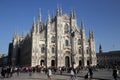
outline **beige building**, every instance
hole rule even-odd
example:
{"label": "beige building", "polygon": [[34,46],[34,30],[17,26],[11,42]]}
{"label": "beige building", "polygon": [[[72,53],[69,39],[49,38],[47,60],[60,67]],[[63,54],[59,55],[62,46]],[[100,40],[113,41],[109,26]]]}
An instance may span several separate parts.
{"label": "beige building", "polygon": [[43,23],[41,19],[41,11],[39,11],[38,19],[37,24],[34,18],[32,27],[30,31],[27,35],[23,35],[23,33],[20,37],[15,31],[12,43],[13,44],[12,53],[12,57],[11,57],[14,63],[14,65],[31,66],[35,66],[39,65],[48,67],[52,66],[59,67],[65,66],[66,67],[72,67],[83,66],[92,65],[92,66],[96,65],[97,57],[96,59],[95,43],[93,31],[90,31],[89,34],[89,38],[87,38],[85,34],[84,25],[83,21],[81,21],[81,26],[78,26],[77,24],[76,15],[75,11],[71,11],[70,14],[71,15],[66,14],[62,14],[62,10],[61,8],[57,8],[56,12],[56,16],[52,15],[52,18],[50,18],[50,14],[48,12],[48,15],[46,23]]}
{"label": "beige building", "polygon": [[111,51],[107,52],[97,53],[97,65],[100,67],[111,67],[111,68],[115,65],[119,65],[120,67],[120,51]]}

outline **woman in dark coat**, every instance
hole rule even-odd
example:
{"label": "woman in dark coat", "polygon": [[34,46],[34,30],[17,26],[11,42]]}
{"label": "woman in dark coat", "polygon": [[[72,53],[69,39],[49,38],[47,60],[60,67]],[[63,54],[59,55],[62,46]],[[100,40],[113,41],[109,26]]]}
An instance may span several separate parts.
{"label": "woman in dark coat", "polygon": [[118,77],[117,72],[117,66],[114,66],[113,69],[113,75],[112,73],[114,80],[117,80],[117,75]]}
{"label": "woman in dark coat", "polygon": [[89,67],[89,69],[90,79],[94,78],[93,77],[93,72],[92,67]]}

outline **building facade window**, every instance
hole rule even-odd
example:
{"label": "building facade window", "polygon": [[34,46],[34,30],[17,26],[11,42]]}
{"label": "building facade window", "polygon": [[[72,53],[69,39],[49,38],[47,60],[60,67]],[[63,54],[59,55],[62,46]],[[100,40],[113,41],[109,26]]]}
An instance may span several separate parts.
{"label": "building facade window", "polygon": [[52,36],[51,41],[51,43],[55,43],[55,36]]}
{"label": "building facade window", "polygon": [[64,28],[64,33],[66,33],[64,34],[69,33],[69,26],[66,24]]}
{"label": "building facade window", "polygon": [[89,54],[89,48],[87,48],[86,51],[87,54]]}
{"label": "building facade window", "polygon": [[55,48],[53,46],[51,49],[52,53],[55,53]]}
{"label": "building facade window", "polygon": [[65,40],[65,46],[68,46],[69,45],[69,41],[67,40]]}
{"label": "building facade window", "polygon": [[45,48],[43,46],[41,49],[41,53],[45,53]]}
{"label": "building facade window", "polygon": [[83,49],[79,48],[79,54],[82,54],[82,50]]}
{"label": "building facade window", "polygon": [[81,40],[79,38],[78,40],[78,45],[80,45],[81,44]]}

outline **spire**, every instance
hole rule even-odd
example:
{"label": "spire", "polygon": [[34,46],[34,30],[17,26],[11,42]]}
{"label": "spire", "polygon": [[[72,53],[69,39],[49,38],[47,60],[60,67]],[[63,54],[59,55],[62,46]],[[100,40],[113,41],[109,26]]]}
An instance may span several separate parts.
{"label": "spire", "polygon": [[94,39],[94,34],[92,29],[89,29],[89,39]]}
{"label": "spire", "polygon": [[37,31],[38,34],[39,32],[41,21],[41,8],[39,8],[39,12],[38,19]]}
{"label": "spire", "polygon": [[47,24],[50,23],[50,14],[48,10],[48,12],[47,23]]}
{"label": "spire", "polygon": [[102,51],[102,47],[100,43],[99,48],[99,52],[101,55]]}
{"label": "spire", "polygon": [[33,25],[36,25],[35,16],[33,20]]}
{"label": "spire", "polygon": [[40,22],[38,21],[37,29],[37,33],[39,33],[40,27]]}
{"label": "spire", "polygon": [[91,39],[91,29],[89,29],[89,39]]}
{"label": "spire", "polygon": [[41,22],[41,8],[39,8],[39,12],[38,19],[38,23]]}
{"label": "spire", "polygon": [[32,26],[33,30],[32,28],[33,32],[36,32],[36,25],[35,16],[33,22],[33,28]]}
{"label": "spire", "polygon": [[73,12],[71,8],[70,13],[70,17],[73,18]]}
{"label": "spire", "polygon": [[14,32],[14,38],[17,38],[18,36],[18,34],[15,30]]}
{"label": "spire", "polygon": [[54,10],[52,13],[52,22],[54,19]]}
{"label": "spire", "polygon": [[81,27],[84,31],[84,23],[82,19],[81,23]]}
{"label": "spire", "polygon": [[89,31],[89,39],[92,39],[92,32],[90,28]]}
{"label": "spire", "polygon": [[76,19],[76,13],[74,9],[73,14],[73,19]]}
{"label": "spire", "polygon": [[59,6],[57,4],[57,16],[59,16]]}
{"label": "spire", "polygon": [[91,31],[91,35],[92,39],[94,39],[94,35],[93,31]]}
{"label": "spire", "polygon": [[59,12],[60,10],[59,15],[62,16],[62,8],[60,6],[59,10]]}
{"label": "spire", "polygon": [[81,22],[81,35],[82,33],[81,37],[84,39],[85,38],[85,34],[84,25],[83,19]]}

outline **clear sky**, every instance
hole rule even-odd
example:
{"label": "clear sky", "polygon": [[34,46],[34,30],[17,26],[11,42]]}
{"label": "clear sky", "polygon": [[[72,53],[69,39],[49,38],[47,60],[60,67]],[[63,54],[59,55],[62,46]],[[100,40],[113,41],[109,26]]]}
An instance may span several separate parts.
{"label": "clear sky", "polygon": [[75,9],[77,17],[77,23],[79,27],[82,19],[84,20],[86,34],[88,37],[88,32],[90,28],[92,28],[94,32],[94,35],[96,43],[96,50],[98,53],[99,45],[100,44],[101,44],[103,49],[103,51],[120,50],[120,0],[0,0],[0,53],[7,53],[8,51],[8,46],[9,44],[12,40],[14,31],[16,31],[20,34],[30,31],[34,17],[36,17],[36,22],[38,18],[38,12],[39,8],[41,8],[42,14],[42,21],[44,21],[45,23],[47,16],[49,10],[50,14],[54,11],[56,15],[56,10],[57,4],[61,5],[63,10],[63,13],[67,13],[68,14],[70,13],[70,9]]}

